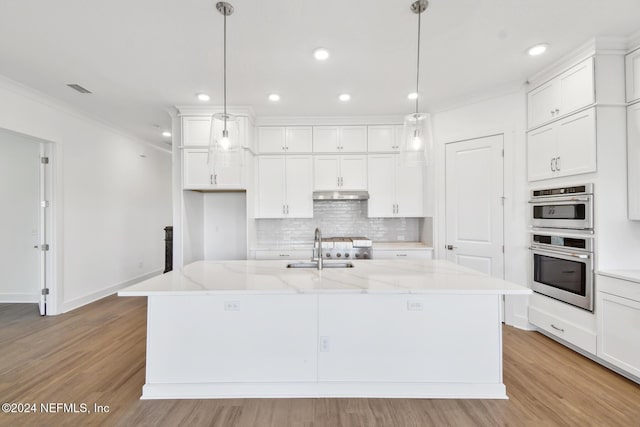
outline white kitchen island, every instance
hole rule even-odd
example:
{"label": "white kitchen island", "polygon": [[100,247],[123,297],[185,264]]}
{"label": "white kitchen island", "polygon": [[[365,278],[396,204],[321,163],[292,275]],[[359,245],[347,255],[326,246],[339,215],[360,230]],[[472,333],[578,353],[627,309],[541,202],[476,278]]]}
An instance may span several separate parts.
{"label": "white kitchen island", "polygon": [[502,295],[530,294],[528,288],[484,275],[449,262],[440,260],[363,260],[353,262],[354,268],[332,269],[288,269],[284,261],[201,261],[121,290],[119,296],[148,296],[146,381],[142,395],[143,399],[271,397],[398,397],[421,398],[507,398],[502,378],[502,344],[500,305]]}

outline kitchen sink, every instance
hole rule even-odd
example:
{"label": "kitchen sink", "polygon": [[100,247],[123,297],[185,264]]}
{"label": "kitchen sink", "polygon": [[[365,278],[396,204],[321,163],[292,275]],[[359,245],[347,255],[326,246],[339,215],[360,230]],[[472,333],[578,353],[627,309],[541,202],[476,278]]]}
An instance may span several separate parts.
{"label": "kitchen sink", "polygon": [[[307,261],[305,262],[298,262],[287,264],[287,268],[313,268],[318,269],[318,263],[314,261]],[[323,268],[353,268],[354,266],[351,262],[331,262],[323,261]]]}

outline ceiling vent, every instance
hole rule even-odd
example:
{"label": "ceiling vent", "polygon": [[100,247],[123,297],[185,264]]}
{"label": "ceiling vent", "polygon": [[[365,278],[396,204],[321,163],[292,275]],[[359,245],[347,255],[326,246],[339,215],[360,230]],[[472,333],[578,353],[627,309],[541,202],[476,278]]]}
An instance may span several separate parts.
{"label": "ceiling vent", "polygon": [[67,86],[75,90],[80,93],[85,94],[91,94],[92,92],[78,84],[67,84]]}

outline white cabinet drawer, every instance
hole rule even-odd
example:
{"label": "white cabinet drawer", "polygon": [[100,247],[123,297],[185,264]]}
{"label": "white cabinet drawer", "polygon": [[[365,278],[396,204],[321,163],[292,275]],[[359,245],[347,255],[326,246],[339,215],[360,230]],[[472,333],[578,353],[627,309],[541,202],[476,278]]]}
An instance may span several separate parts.
{"label": "white cabinet drawer", "polygon": [[290,260],[294,261],[299,260],[304,260],[311,259],[312,255],[312,250],[312,248],[301,250],[300,249],[292,250],[281,250],[261,249],[255,250],[255,259],[258,260]]}
{"label": "white cabinet drawer", "polygon": [[596,334],[575,324],[552,314],[531,306],[529,309],[529,322],[557,337],[562,339],[592,354],[596,355]]}
{"label": "white cabinet drawer", "polygon": [[383,250],[375,249],[374,245],[373,259],[432,259],[433,255],[432,249],[423,249],[418,250],[414,249],[408,250]]}

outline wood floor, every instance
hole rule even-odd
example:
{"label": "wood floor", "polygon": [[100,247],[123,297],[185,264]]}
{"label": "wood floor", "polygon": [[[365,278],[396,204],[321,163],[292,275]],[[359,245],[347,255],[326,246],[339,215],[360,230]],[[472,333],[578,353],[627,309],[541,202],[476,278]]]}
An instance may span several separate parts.
{"label": "wood floor", "polygon": [[[354,399],[251,399],[139,401],[144,380],[146,321],[146,299],[113,296],[57,317],[40,317],[34,305],[0,304],[0,402],[37,403],[39,413],[17,414],[0,413],[0,425],[13,426],[29,425],[56,426],[65,425],[232,426],[368,426],[640,426],[640,386],[575,353],[540,334],[504,327],[504,380],[510,400]],[[40,403],[77,403],[76,411],[81,411],[80,403],[86,403],[91,413],[40,413]],[[94,413],[94,403],[109,407],[109,413]]]}

